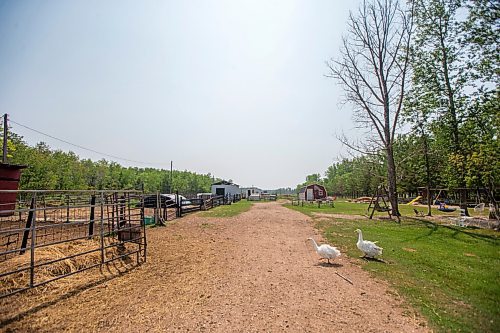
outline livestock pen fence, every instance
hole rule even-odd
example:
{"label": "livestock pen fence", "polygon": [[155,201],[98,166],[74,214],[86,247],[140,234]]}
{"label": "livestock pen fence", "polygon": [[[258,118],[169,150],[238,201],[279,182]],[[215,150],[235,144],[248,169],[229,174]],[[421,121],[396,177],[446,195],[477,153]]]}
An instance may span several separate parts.
{"label": "livestock pen fence", "polygon": [[146,260],[146,236],[144,218],[144,196],[140,191],[19,191],[0,191],[0,229],[0,298],[47,283],[112,262],[126,268],[139,264]]}
{"label": "livestock pen fence", "polygon": [[202,209],[206,210],[222,205],[229,205],[233,203],[235,203],[241,200],[241,195],[231,195],[227,194],[229,195],[214,195],[204,200],[202,198],[202,202],[200,202],[201,208]]}
{"label": "livestock pen fence", "polygon": [[162,194],[158,192],[155,194],[146,194],[144,197],[144,204],[147,224],[153,224],[162,225],[166,222],[184,216],[185,214],[197,211],[208,210],[221,205],[229,205],[241,200],[241,195],[211,195],[206,194],[199,196],[195,194],[187,194],[185,198],[177,192],[174,194]]}

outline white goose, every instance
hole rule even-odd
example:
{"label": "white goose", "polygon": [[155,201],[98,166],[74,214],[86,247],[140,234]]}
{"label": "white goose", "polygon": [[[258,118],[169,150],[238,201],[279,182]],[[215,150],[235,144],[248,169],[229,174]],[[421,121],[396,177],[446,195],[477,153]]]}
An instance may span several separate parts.
{"label": "white goose", "polygon": [[317,253],[323,258],[327,259],[329,264],[330,263],[330,259],[335,259],[335,258],[340,256],[341,254],[339,250],[335,247],[331,246],[327,244],[323,244],[319,246],[318,245],[313,238],[308,238],[313,244],[314,247]]}
{"label": "white goose", "polygon": [[355,229],[358,234],[358,240],[357,245],[358,249],[362,251],[366,257],[373,258],[376,256],[381,255],[382,253],[383,248],[380,247],[375,244],[376,242],[369,241],[363,240],[362,231],[359,229]]}

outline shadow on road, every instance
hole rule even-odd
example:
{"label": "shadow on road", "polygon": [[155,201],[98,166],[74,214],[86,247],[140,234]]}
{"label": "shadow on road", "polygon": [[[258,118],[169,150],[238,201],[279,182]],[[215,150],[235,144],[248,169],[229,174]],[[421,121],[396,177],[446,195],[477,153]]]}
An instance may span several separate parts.
{"label": "shadow on road", "polygon": [[322,262],[318,262],[320,263],[315,264],[315,266],[328,267],[333,267],[337,268],[342,267],[344,266],[342,264],[334,263]]}

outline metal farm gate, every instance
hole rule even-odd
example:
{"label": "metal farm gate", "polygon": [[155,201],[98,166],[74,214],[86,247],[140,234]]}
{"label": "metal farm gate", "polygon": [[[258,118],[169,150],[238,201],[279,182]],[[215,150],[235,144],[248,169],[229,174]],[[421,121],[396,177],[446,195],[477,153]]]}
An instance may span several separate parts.
{"label": "metal farm gate", "polygon": [[0,202],[0,298],[35,287],[115,261],[121,261],[125,268],[140,264],[146,260],[146,231],[144,221],[144,197],[142,192],[134,191],[0,191],[0,196],[13,192],[17,193],[16,202]]}

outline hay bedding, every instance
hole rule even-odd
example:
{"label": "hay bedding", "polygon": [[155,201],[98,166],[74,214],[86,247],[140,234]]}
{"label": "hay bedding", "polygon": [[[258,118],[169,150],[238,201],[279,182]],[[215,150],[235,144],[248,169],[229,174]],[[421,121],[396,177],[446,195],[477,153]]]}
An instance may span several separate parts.
{"label": "hay bedding", "polygon": [[[167,227],[150,229],[148,233],[148,262],[120,276],[105,271],[93,270],[47,285],[47,290],[31,297],[27,293],[0,301],[0,328],[11,331],[136,332],[184,332],[188,331],[233,332],[282,331],[305,332],[359,331],[382,332],[418,332],[427,331],[425,324],[414,312],[391,292],[387,284],[372,278],[347,257],[340,257],[335,266],[321,265],[316,255],[304,242],[307,237],[320,238],[308,217],[282,207],[275,202],[256,205],[250,211],[233,218],[201,218],[194,214],[170,223]],[[340,278],[335,272],[349,278],[353,285]]]}
{"label": "hay bedding", "polygon": [[[96,251],[87,254],[63,260],[50,264],[35,268],[35,283],[39,283],[53,278],[59,276],[74,272],[96,264],[100,263],[101,259],[101,251]],[[67,256],[92,250],[96,250],[100,248],[100,240],[79,240],[35,249],[36,264],[46,263],[57,259],[61,259]],[[25,270],[21,272],[5,276],[0,278],[0,293],[4,293],[29,286],[30,270]],[[28,248],[25,254],[16,256],[6,261],[0,263],[0,273],[11,271],[18,269],[30,267],[30,252]],[[114,247],[105,250],[105,259],[110,259],[119,255],[124,252]],[[30,293],[35,294],[41,290],[45,290],[48,288],[37,288]],[[130,258],[125,257],[123,261],[131,261]]]}
{"label": "hay bedding", "polygon": [[[5,298],[0,300],[0,331],[5,324],[22,315],[68,296],[74,293],[83,291],[88,287],[126,272],[137,265],[134,254],[134,261],[127,256],[103,265],[49,283]],[[100,263],[101,259],[101,251],[91,253],[50,264],[35,269],[35,284]],[[100,248],[100,240],[79,240],[73,242],[44,247],[35,250],[36,263],[47,262],[73,254]],[[29,286],[30,271],[27,270],[0,278],[0,292],[4,293],[13,290]],[[0,273],[30,266],[30,257],[29,250],[23,255],[19,255],[0,264]],[[122,254],[121,250],[113,247],[105,250],[105,259],[110,259]],[[31,324],[27,327],[31,330]],[[41,324],[47,319],[45,317]],[[24,328],[19,331],[27,330]]]}

